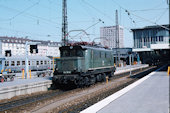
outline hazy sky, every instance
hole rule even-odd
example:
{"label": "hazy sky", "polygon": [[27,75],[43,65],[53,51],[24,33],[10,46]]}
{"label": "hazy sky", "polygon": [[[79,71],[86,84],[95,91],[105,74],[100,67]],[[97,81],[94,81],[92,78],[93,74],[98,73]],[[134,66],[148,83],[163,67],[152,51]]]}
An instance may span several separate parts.
{"label": "hazy sky", "polygon": [[[133,47],[133,39],[132,32],[130,32],[130,28],[138,28],[151,25],[155,25],[152,22],[159,24],[168,24],[169,16],[167,0],[67,0],[67,4],[68,8],[67,7],[68,19],[68,31],[73,30],[78,30],[82,29],[87,31],[86,32],[91,35],[87,36],[83,34],[76,37],[74,36],[80,32],[75,32],[71,33],[69,38],[75,40],[80,40],[81,37],[83,41],[93,41],[94,38],[100,37],[100,27],[105,26],[111,26],[115,25],[115,11],[117,8],[119,15],[119,24],[124,27],[124,43],[125,47]],[[51,40],[56,41],[61,41],[61,34],[62,12],[62,0],[0,0],[0,36],[6,36],[27,37],[33,39]],[[94,26],[93,25],[98,22],[100,18],[104,23],[100,22]]]}

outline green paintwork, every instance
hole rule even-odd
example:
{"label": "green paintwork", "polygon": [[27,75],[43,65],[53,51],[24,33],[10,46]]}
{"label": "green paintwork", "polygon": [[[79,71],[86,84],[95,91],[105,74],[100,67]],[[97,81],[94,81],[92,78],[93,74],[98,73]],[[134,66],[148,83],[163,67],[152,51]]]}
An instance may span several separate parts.
{"label": "green paintwork", "polygon": [[[83,56],[81,57],[75,57],[77,56],[69,57],[71,56],[67,57],[62,57],[62,54],[60,59],[56,59],[57,61],[57,66],[56,64],[59,73],[66,72],[64,73],[75,72],[86,72],[90,70],[88,69],[93,70],[95,68],[105,67],[110,66],[114,66],[114,61],[112,53],[112,51],[107,49],[102,48],[90,47],[83,47]],[[62,52],[62,49],[61,50]]]}

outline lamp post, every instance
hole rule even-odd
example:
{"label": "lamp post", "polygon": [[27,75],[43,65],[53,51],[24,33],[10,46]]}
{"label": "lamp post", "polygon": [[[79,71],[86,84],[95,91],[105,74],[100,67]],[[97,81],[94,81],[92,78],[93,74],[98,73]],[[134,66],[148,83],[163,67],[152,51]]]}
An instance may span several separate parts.
{"label": "lamp post", "polygon": [[28,53],[29,55],[28,51],[29,53],[28,49],[28,45],[36,45],[40,43],[41,42],[30,42],[26,41],[25,46],[25,79],[27,79],[28,74],[29,70],[28,61]]}

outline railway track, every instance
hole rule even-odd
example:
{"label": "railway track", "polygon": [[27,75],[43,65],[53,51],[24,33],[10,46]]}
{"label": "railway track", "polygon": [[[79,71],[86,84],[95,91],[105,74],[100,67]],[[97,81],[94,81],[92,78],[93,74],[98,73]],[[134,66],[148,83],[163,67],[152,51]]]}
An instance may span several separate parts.
{"label": "railway track", "polygon": [[[71,91],[73,93],[78,91],[82,89],[74,89],[74,92],[73,90],[69,91],[65,91],[59,90],[53,91],[46,93],[38,95],[28,97],[17,100],[15,100],[8,102],[0,103],[0,112],[7,111],[12,111],[12,110],[17,108],[20,107],[30,104],[39,102],[47,100],[51,98],[52,100],[55,96],[56,97],[60,95],[61,96],[67,93],[68,95]],[[119,78],[128,76],[129,74],[129,72],[123,74],[121,74],[114,76],[109,80],[112,80],[119,79]],[[141,69],[138,70],[132,71],[132,74],[137,74],[146,69],[141,70]],[[152,68],[154,67],[150,67],[148,68]]]}
{"label": "railway track", "polygon": [[0,112],[12,109],[17,107],[24,106],[24,105],[40,101],[41,100],[45,100],[45,99],[53,97],[59,95],[63,93],[63,91],[59,90],[61,91],[58,90],[56,91],[54,91],[39,95],[32,96],[24,98],[17,100],[15,100],[7,102],[0,103]]}

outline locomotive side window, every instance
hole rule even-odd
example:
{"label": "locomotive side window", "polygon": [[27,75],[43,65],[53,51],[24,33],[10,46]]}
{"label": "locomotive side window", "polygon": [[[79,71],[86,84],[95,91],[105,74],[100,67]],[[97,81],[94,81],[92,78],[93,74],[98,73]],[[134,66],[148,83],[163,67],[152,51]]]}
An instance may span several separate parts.
{"label": "locomotive side window", "polygon": [[108,53],[110,52],[106,52],[105,54],[105,58],[110,58],[111,54]]}
{"label": "locomotive side window", "polygon": [[17,61],[17,66],[21,65],[20,64],[20,61]]}
{"label": "locomotive side window", "polygon": [[9,61],[5,61],[5,66],[9,66]]}
{"label": "locomotive side window", "polygon": [[25,65],[25,61],[22,61],[22,65]]}
{"label": "locomotive side window", "polygon": [[69,50],[62,50],[61,52],[61,56],[64,57],[83,57],[83,50],[77,49],[73,49]]}
{"label": "locomotive side window", "polygon": [[69,54],[68,50],[63,50],[62,53],[62,57],[65,57],[70,56],[70,52]]}
{"label": "locomotive side window", "polygon": [[15,66],[15,61],[11,61],[11,66]]}
{"label": "locomotive side window", "polygon": [[94,58],[99,58],[100,56],[100,52],[96,51],[94,51]]}
{"label": "locomotive side window", "polygon": [[81,57],[83,57],[83,51],[81,50],[77,50],[76,52],[76,56]]}

